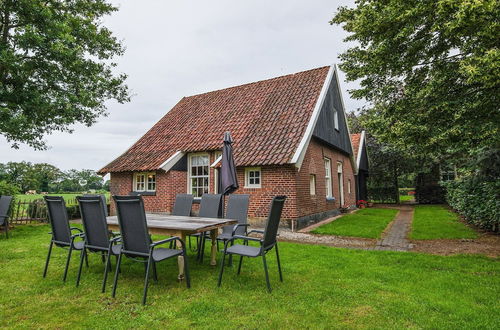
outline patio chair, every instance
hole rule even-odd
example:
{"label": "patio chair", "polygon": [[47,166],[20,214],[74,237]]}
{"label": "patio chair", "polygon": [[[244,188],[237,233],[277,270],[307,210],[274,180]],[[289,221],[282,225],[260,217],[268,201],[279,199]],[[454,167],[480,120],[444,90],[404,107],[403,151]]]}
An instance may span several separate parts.
{"label": "patio chair", "polygon": [[[58,247],[69,249],[63,278],[64,283],[66,281],[68,269],[73,249],[74,250],[82,250],[84,246],[84,241],[76,241],[77,238],[84,238],[84,233],[80,228],[70,227],[66,206],[63,197],[57,196],[43,196],[47,206],[48,216],[52,230],[51,234],[52,236],[44,269],[43,276],[45,279],[47,272],[53,246],[54,244]],[[73,234],[71,231],[76,231],[79,233]],[[88,261],[86,258],[86,264],[88,267]]]}
{"label": "patio chair", "polygon": [[171,213],[172,215],[183,216],[190,216],[193,202],[193,195],[191,194],[177,194],[173,209]]}
{"label": "patio chair", "polygon": [[105,217],[109,216],[108,211],[106,197],[104,194],[84,194],[81,196],[86,197],[97,197],[101,199],[102,201],[102,207],[104,211]]}
{"label": "patio chair", "polygon": [[[264,231],[258,230],[253,230],[248,233],[249,235],[253,232],[264,234],[262,239],[253,237],[236,235],[226,241],[222,258],[221,267],[218,282],[218,286],[221,286],[222,279],[225,263],[225,258],[227,254],[232,255],[239,255],[240,257],[237,274],[240,275],[243,257],[248,257],[253,258],[258,257],[262,257],[268,291],[272,291],[269,279],[268,269],[266,259],[266,255],[270,250],[274,248],[276,252],[277,261],[280,280],[282,283],[283,279],[279,255],[278,246],[276,238],[282,211],[286,197],[287,196],[275,196],[272,201],[270,210]],[[236,244],[236,245],[229,246],[230,243],[238,239],[245,241],[254,241],[259,243],[260,247]]]}
{"label": "patio chair", "polygon": [[[201,199],[199,211],[199,217],[212,218],[217,218],[221,215],[222,198],[222,194],[203,194]],[[203,232],[190,235],[190,236],[196,237],[197,243],[197,258],[200,263],[203,261],[204,254],[205,244],[206,239],[210,237],[208,232]]]}
{"label": "patio chair", "polygon": [[[183,241],[178,237],[173,237],[153,243],[148,232],[146,216],[143,201],[141,196],[113,196],[116,206],[119,225],[122,237],[122,246],[118,258],[115,274],[112,295],[115,298],[119,272],[122,256],[124,255],[132,260],[145,263],[145,279],[142,304],[146,304],[147,293],[149,282],[149,276],[151,265],[155,274],[155,263],[177,256],[184,256],[184,270],[187,288],[190,288],[190,280],[185,245]],[[159,248],[157,247],[175,240],[180,242],[182,249]]]}
{"label": "patio chair", "polygon": [[87,258],[87,252],[96,253],[100,253],[103,263],[105,263],[104,275],[101,292],[105,292],[108,272],[111,268],[111,256],[118,257],[122,245],[117,244],[121,238],[108,230],[107,226],[105,210],[106,206],[101,195],[95,195],[93,196],[76,196],[79,206],[85,233],[84,245],[81,251],[80,261],[76,284],[77,288],[79,286],[84,258]]}
{"label": "patio chair", "polygon": [[[217,236],[217,249],[219,252],[219,242],[221,241],[224,243],[235,235],[246,235],[249,224],[247,223],[248,215],[249,199],[250,195],[244,194],[233,194],[235,195],[230,195],[228,200],[225,218],[237,220],[239,222],[235,225],[224,226],[221,234]],[[232,265],[232,256],[229,256],[229,265]]]}
{"label": "patio chair", "polygon": [[0,197],[0,227],[4,226],[5,230],[5,234],[7,239],[9,238],[9,213],[13,197],[11,196],[5,196],[5,195]]}

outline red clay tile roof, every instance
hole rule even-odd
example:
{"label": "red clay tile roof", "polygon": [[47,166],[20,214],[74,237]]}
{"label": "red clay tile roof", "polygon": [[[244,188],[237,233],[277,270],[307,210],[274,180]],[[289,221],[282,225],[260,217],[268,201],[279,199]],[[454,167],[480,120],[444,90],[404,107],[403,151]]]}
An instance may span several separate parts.
{"label": "red clay tile roof", "polygon": [[354,158],[356,161],[358,153],[361,137],[361,133],[357,133],[355,134],[351,134],[350,136],[352,144],[354,154]]}
{"label": "red clay tile roof", "polygon": [[158,122],[126,152],[100,170],[99,173],[134,171],[156,170],[171,156],[177,151],[190,152],[214,150],[221,150],[223,134],[227,130],[232,134],[235,162],[237,166],[284,164],[290,161],[304,134],[330,67],[322,67],[316,69],[220,90],[183,98]]}

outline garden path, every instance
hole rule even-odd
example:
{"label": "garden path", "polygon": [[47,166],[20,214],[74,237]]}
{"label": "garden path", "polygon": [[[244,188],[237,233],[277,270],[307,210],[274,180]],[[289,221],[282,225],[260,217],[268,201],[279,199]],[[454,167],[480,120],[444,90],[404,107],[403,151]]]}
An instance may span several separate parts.
{"label": "garden path", "polygon": [[411,229],[411,224],[412,224],[414,208],[409,205],[402,205],[398,207],[399,211],[395,218],[384,232],[381,239],[376,244],[375,250],[407,251],[411,249],[412,245],[408,239],[407,240],[408,233]]}

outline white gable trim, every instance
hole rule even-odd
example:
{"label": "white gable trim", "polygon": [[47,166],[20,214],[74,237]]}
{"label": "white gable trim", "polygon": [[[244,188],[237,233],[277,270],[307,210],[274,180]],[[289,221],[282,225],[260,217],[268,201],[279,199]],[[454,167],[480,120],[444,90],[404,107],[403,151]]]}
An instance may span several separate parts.
{"label": "white gable trim", "polygon": [[299,170],[301,166],[311,138],[312,134],[317,122],[319,115],[330,85],[332,80],[333,75],[336,70],[335,65],[331,65],[329,69],[328,73],[319,96],[312,113],[311,118],[307,126],[305,133],[300,142],[298,147],[291,160],[290,163],[295,165]]}
{"label": "white gable trim", "polygon": [[353,171],[356,175],[358,172],[358,167],[356,162],[354,158],[354,150],[351,138],[351,135],[348,122],[347,115],[347,111],[343,100],[343,96],[342,92],[340,88],[340,80],[339,80],[337,67],[335,64],[335,73],[337,84],[337,86],[343,110],[345,123],[346,124],[347,132],[349,138],[349,142],[351,146],[352,153],[350,157],[351,164],[353,168]]}
{"label": "white gable trim", "polygon": [[185,154],[185,153],[181,151],[177,151],[163,163],[158,167],[168,172]]}
{"label": "white gable trim", "polygon": [[359,168],[361,159],[361,155],[365,142],[365,132],[364,129],[361,133],[360,141],[358,151],[356,163],[358,170]]}

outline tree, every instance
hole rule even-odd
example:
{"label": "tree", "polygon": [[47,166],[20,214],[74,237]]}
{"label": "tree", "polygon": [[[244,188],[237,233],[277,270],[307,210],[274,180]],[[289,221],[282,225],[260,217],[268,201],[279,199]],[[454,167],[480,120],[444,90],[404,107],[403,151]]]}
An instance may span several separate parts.
{"label": "tree", "polygon": [[114,99],[121,103],[129,100],[129,91],[124,82],[127,76],[123,74],[114,75],[113,68],[117,65],[112,61],[113,57],[123,54],[124,48],[106,27],[102,26],[101,18],[118,10],[105,0],[0,0],[0,133],[16,148],[22,142],[36,149],[45,149],[47,144],[43,140],[44,135],[57,131],[73,132],[69,125],[80,123],[90,126],[101,116],[106,114],[105,101]]}
{"label": "tree", "polygon": [[332,20],[331,24],[341,24],[349,34],[345,41],[358,43],[339,56],[342,62],[340,66],[349,81],[360,80],[360,88],[350,92],[353,97],[359,99],[365,98],[371,106],[363,111],[370,114],[366,123],[372,133],[383,143],[389,143],[400,150],[405,150],[420,156],[437,160],[444,157],[466,157],[475,150],[483,148],[497,148],[500,144],[500,50],[498,46],[500,7],[498,0],[469,1],[441,0],[390,0],[386,1],[358,0],[355,8],[340,7]]}
{"label": "tree", "polygon": [[48,192],[50,183],[55,181],[62,176],[62,172],[56,167],[50,164],[44,163],[36,163],[31,168],[30,174],[33,176],[37,183],[37,190],[41,192]]}

